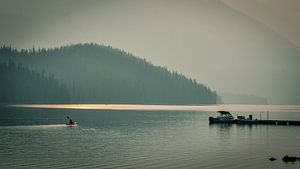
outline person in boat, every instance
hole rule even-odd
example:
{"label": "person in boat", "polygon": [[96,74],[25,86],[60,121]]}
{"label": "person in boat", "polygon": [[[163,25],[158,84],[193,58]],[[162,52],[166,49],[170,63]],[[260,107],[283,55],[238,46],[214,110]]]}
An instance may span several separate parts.
{"label": "person in boat", "polygon": [[68,116],[67,115],[67,119],[69,119],[69,122],[66,124],[73,125],[74,123],[74,121]]}

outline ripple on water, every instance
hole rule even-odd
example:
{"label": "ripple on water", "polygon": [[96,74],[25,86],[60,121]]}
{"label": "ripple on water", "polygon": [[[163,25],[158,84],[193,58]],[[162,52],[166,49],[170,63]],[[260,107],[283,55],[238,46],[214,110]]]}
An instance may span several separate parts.
{"label": "ripple on water", "polygon": [[[77,111],[71,115],[80,121],[80,125],[74,128],[70,128],[63,124],[16,126],[0,126],[0,168],[217,168],[265,168],[269,169],[278,168],[300,168],[300,163],[284,163],[280,160],[271,163],[268,159],[271,155],[279,159],[286,154],[300,156],[300,146],[298,146],[300,128],[288,126],[258,126],[214,125],[208,125],[207,120],[209,114],[198,112],[163,112],[120,112],[87,112]],[[61,117],[61,111],[52,117]]]}

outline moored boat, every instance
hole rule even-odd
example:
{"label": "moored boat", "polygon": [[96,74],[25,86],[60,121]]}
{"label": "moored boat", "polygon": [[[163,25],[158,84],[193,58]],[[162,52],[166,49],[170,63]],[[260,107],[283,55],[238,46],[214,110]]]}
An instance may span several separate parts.
{"label": "moored boat", "polygon": [[218,111],[217,113],[217,117],[209,117],[209,123],[235,123],[236,121],[233,117],[230,112],[226,111]]}

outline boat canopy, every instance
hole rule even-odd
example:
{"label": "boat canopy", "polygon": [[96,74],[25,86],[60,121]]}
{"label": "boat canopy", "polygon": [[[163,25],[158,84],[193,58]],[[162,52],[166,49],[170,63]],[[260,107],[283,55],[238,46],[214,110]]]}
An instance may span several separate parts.
{"label": "boat canopy", "polygon": [[218,111],[218,113],[220,113],[222,115],[230,114],[231,116],[231,113],[227,111]]}
{"label": "boat canopy", "polygon": [[230,112],[226,111],[218,111],[219,115],[218,114],[217,118],[222,119],[227,119],[225,120],[229,119],[231,119],[229,120],[233,119],[233,117]]}

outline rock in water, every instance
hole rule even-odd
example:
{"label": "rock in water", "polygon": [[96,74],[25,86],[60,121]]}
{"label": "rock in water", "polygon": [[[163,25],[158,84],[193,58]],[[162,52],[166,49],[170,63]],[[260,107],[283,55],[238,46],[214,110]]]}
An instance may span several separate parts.
{"label": "rock in water", "polygon": [[272,157],[268,159],[271,161],[273,161],[278,160],[276,158]]}
{"label": "rock in water", "polygon": [[290,157],[286,155],[281,159],[285,162],[295,162],[296,160],[300,160],[300,158],[298,157],[294,157],[292,156]]}

